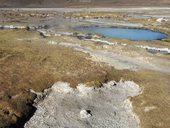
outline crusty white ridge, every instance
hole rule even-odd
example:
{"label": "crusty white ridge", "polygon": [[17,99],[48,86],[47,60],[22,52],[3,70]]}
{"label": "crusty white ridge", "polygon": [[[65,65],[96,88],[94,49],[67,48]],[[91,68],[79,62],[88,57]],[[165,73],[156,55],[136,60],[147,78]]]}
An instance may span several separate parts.
{"label": "crusty white ridge", "polygon": [[45,128],[49,127],[52,128],[105,128],[103,127],[112,128],[138,128],[140,123],[138,118],[132,111],[132,105],[128,97],[131,96],[135,96],[139,94],[141,90],[138,85],[131,81],[124,81],[126,82],[121,81],[116,83],[115,81],[110,81],[100,88],[91,87],[87,87],[83,84],[79,84],[76,89],[71,88],[68,83],[58,82],[52,86],[51,91],[45,98],[45,99],[39,102],[36,106],[37,110],[31,119],[25,124],[25,128],[40,128],[38,127]]}

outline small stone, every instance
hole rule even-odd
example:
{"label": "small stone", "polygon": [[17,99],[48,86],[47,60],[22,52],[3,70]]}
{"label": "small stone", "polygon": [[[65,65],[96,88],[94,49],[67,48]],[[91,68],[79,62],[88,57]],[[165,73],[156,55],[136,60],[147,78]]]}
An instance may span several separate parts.
{"label": "small stone", "polygon": [[91,111],[89,110],[81,110],[80,113],[80,117],[83,118],[88,118],[92,116]]}
{"label": "small stone", "polygon": [[118,83],[114,82],[113,86],[116,86],[117,84]]}

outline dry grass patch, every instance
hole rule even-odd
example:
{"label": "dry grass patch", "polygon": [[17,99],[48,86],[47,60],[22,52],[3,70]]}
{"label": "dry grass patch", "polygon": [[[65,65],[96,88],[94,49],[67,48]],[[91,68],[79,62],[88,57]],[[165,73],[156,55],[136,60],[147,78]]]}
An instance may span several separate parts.
{"label": "dry grass patch", "polygon": [[109,79],[114,79],[119,81],[120,78],[123,78],[125,80],[131,80],[138,84],[143,90],[143,93],[138,96],[131,98],[131,100],[133,103],[134,112],[138,115],[140,120],[141,126],[141,128],[169,128],[170,126],[170,100],[169,93],[170,95],[170,88],[169,84],[170,80],[170,75],[164,74],[165,73],[156,72],[145,70],[134,72],[127,70],[116,70],[112,68],[110,68],[108,73]]}
{"label": "dry grass patch", "polygon": [[[86,83],[90,86],[102,86],[102,83],[110,80],[114,80],[118,81],[122,78],[125,80],[131,80],[135,82],[144,88],[143,94],[138,96],[131,99],[133,102],[134,107],[134,111],[139,115],[141,122],[142,128],[158,127],[163,128],[168,128],[170,120],[169,119],[170,112],[169,105],[169,91],[170,89],[168,85],[170,76],[166,74],[163,74],[158,72],[144,71],[134,72],[126,70],[117,70],[113,68],[106,65],[97,63],[90,60],[88,55],[74,50],[70,48],[66,48],[61,46],[55,45],[49,45],[46,39],[41,39],[38,33],[34,32],[29,32],[21,30],[17,31],[0,31],[0,52],[0,120],[0,126],[9,126],[15,123],[24,117],[29,117],[28,113],[32,111],[33,108],[31,106],[33,99],[36,97],[28,91],[32,89],[36,91],[41,91],[47,88],[52,86],[55,82],[60,80],[71,83],[71,86],[74,87],[79,83]],[[150,110],[146,113],[146,108],[152,106],[156,106],[156,109]],[[26,40],[22,40],[18,41],[17,38],[30,38],[30,41]],[[37,38],[36,40],[31,40],[32,37]],[[67,41],[67,38],[64,39]],[[82,44],[85,42],[81,42]]]}
{"label": "dry grass patch", "polygon": [[[41,91],[52,86],[55,82],[59,81],[63,81],[71,83],[71,86],[75,87],[79,83],[88,83],[92,82],[101,83],[105,81],[107,74],[103,66],[89,60],[87,55],[73,50],[73,49],[60,46],[55,46],[45,43],[46,40],[42,40],[38,33],[34,32],[30,32],[22,30],[14,31],[0,31],[0,89],[0,104],[1,102],[0,111],[0,122],[1,126],[9,126],[19,120],[25,118],[27,118],[29,113],[32,109],[31,105],[33,100],[36,97],[28,91],[32,89],[36,91]],[[30,41],[24,40],[18,40],[18,38],[30,38]],[[31,40],[34,36],[38,40]]]}

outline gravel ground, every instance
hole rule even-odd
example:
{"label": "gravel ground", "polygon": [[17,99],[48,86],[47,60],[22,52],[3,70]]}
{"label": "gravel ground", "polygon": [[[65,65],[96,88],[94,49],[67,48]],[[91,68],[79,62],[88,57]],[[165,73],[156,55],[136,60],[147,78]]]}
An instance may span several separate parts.
{"label": "gravel ground", "polygon": [[[117,69],[127,69],[135,71],[143,69],[154,70],[152,71],[157,71],[165,73],[170,74],[169,66],[165,66],[159,63],[150,62],[146,59],[144,58],[141,60],[140,60],[136,57],[131,57],[127,55],[122,55],[112,52],[110,52],[102,50],[97,50],[86,47],[84,47],[76,45],[69,43],[61,43],[58,45],[67,46],[65,47],[70,47],[74,48],[74,49],[85,53],[89,53],[91,56],[93,61],[102,62],[103,62],[115,67]],[[155,61],[159,61],[161,60],[157,60]]]}

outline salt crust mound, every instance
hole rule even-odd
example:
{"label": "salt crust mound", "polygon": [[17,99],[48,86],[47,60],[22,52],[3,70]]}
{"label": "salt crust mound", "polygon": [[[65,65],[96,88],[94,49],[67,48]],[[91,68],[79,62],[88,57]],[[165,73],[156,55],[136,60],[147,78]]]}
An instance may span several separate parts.
{"label": "salt crust mound", "polygon": [[50,91],[43,100],[40,101],[35,105],[37,109],[35,113],[31,119],[25,124],[25,128],[65,128],[138,128],[140,123],[138,118],[132,111],[132,105],[128,97],[138,95],[141,91],[138,85],[131,81],[121,81],[116,83],[115,81],[110,81],[100,88],[91,87],[87,87],[83,84],[79,84],[76,89],[71,88],[68,83],[60,82],[55,83],[50,90]]}

